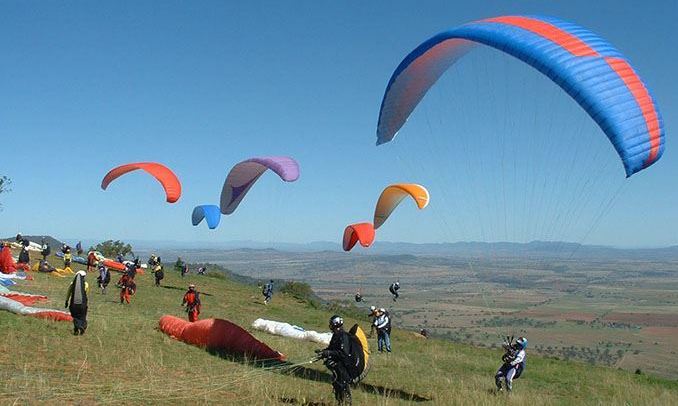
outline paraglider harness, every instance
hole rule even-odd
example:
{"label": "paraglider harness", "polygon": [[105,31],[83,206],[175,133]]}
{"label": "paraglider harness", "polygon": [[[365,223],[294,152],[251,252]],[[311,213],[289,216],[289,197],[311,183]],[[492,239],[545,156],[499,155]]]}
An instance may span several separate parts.
{"label": "paraglider harness", "polygon": [[200,298],[200,294],[201,293],[196,290],[194,292],[194,298],[193,303],[189,303],[187,300],[185,303],[186,304],[185,311],[188,313],[190,313],[198,308],[201,304]]}
{"label": "paraglider harness", "polygon": [[[324,363],[332,372],[336,367],[336,363],[341,363],[346,369],[350,378],[350,384],[355,385],[365,378],[369,371],[369,364],[365,358],[365,354],[361,343],[356,334],[360,328],[356,323],[348,332],[344,332],[348,337],[348,355],[344,354],[340,351],[332,350],[316,350],[317,356],[311,361],[314,362],[324,359]],[[332,378],[337,379],[336,375]]]}
{"label": "paraglider harness", "polygon": [[132,279],[136,278],[137,270],[141,268],[138,257],[134,261],[125,265],[127,275]]}
{"label": "paraglider harness", "polygon": [[17,234],[16,241],[21,244],[22,247],[19,256],[17,263],[24,263],[28,264],[30,261],[29,253],[28,252],[28,248],[30,244],[29,240],[21,236],[21,234]]}
{"label": "paraglider harness", "polygon": [[48,243],[44,243],[46,244],[43,244],[41,254],[46,261],[47,256],[49,256],[51,252],[51,248],[49,244]]}
{"label": "paraglider harness", "polygon": [[394,296],[393,298],[394,302],[399,296],[398,291],[400,288],[399,283],[395,282],[397,283],[392,283],[389,287],[389,292]]}
{"label": "paraglider harness", "polygon": [[52,266],[45,260],[40,260],[39,262],[38,271],[40,272],[47,273],[55,271],[56,269]]}
{"label": "paraglider harness", "polygon": [[525,360],[519,364],[512,366],[511,363],[515,360],[518,353],[521,349],[516,347],[519,346],[514,342],[514,338],[512,335],[511,337],[507,336],[502,344],[505,352],[502,356],[502,362],[505,367],[514,368],[516,369],[516,372],[512,379],[518,379],[522,374],[525,368]]}
{"label": "paraglider harness", "polygon": [[117,283],[116,285],[117,287],[122,289],[126,289],[128,294],[133,295],[136,293],[136,285],[133,278],[131,277],[126,273],[120,279]]}
{"label": "paraglider harness", "polygon": [[265,284],[262,290],[262,295],[266,298],[268,299],[272,297],[273,289],[273,287],[271,283],[266,283],[268,284]]}
{"label": "paraglider harness", "polygon": [[159,285],[160,281],[164,279],[164,270],[162,266],[163,265],[156,264],[153,269],[155,281],[156,281],[156,285]]}
{"label": "paraglider harness", "polygon": [[151,255],[147,263],[150,268],[152,269],[161,263],[160,258],[154,255]]}

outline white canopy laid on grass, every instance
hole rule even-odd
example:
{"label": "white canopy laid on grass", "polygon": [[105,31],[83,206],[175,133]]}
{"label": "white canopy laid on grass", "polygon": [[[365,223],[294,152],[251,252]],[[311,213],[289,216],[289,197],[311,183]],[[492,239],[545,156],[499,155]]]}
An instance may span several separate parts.
{"label": "white canopy laid on grass", "polygon": [[72,319],[69,313],[61,310],[41,308],[27,306],[17,301],[1,296],[0,297],[0,310],[5,310],[17,314],[37,317],[40,318],[61,321],[70,321]]}
{"label": "white canopy laid on grass", "polygon": [[301,327],[287,323],[261,319],[256,319],[251,326],[257,330],[264,331],[270,334],[293,338],[301,340],[309,341],[321,344],[328,345],[333,334],[329,332],[323,333],[319,333],[315,331],[306,331]]}

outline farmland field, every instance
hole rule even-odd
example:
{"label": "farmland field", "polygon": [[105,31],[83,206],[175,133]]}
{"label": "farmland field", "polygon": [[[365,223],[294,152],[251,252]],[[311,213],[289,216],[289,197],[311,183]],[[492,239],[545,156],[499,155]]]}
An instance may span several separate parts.
{"label": "farmland field", "polygon": [[[505,335],[527,335],[532,351],[555,357],[645,372],[671,378],[678,378],[678,262],[623,259],[555,260],[507,258],[497,257],[471,258],[413,255],[366,255],[350,256],[333,251],[298,253],[269,250],[212,251],[209,261],[221,264],[238,273],[261,279],[289,279],[305,281],[324,299],[351,302],[358,289],[366,300],[355,305],[365,308],[372,304],[392,310],[396,325],[412,329],[426,328],[434,334],[454,341],[489,347],[496,347]],[[398,278],[402,284],[401,298],[394,303],[386,287]],[[206,253],[183,252],[189,261],[194,255],[204,259]]]}

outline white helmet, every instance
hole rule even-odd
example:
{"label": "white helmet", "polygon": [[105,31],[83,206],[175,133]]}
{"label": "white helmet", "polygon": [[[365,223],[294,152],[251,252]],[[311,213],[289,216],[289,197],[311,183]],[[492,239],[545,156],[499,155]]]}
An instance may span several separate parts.
{"label": "white helmet", "polygon": [[86,275],[86,271],[82,270],[81,270],[77,272],[76,275],[81,275],[79,276],[85,277]]}

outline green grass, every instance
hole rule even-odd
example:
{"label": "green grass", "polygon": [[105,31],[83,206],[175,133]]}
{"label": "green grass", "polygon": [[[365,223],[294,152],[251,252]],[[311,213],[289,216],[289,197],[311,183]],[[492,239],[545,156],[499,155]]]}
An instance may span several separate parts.
{"label": "green grass", "polygon": [[[203,318],[216,317],[228,319],[248,329],[253,320],[260,317],[298,324],[310,329],[324,330],[330,313],[303,303],[293,297],[277,294],[269,306],[263,306],[259,288],[223,278],[200,277],[192,274],[184,279],[169,269],[162,288],[154,288],[150,274],[137,276],[138,292],[129,306],[118,305],[115,274],[107,296],[98,293],[94,274],[87,277],[90,283],[89,327],[86,336],[72,336],[70,323],[46,321],[0,311],[0,404],[64,403],[91,404],[186,404],[190,403],[239,404],[333,404],[329,376],[321,364],[309,364],[291,374],[251,363],[235,357],[213,355],[202,349],[173,340],[157,330],[158,319],[166,313],[184,317],[180,303],[185,286],[192,282],[210,296],[203,296]],[[522,378],[516,381],[514,394],[497,396],[493,392],[493,377],[501,356],[500,351],[479,348],[435,339],[425,340],[410,332],[395,330],[393,338],[394,353],[390,355],[373,354],[371,371],[361,387],[354,390],[354,404],[375,405],[405,404],[412,399],[430,399],[426,404],[454,405],[535,404],[678,404],[678,382],[607,368],[528,355],[528,367]],[[63,308],[65,290],[70,280],[34,273],[35,281],[19,283],[15,290],[49,295],[50,300],[41,307]],[[319,345],[253,332],[255,336],[287,355],[291,363],[307,362]],[[347,324],[359,321],[369,331],[367,320],[348,320]]]}

